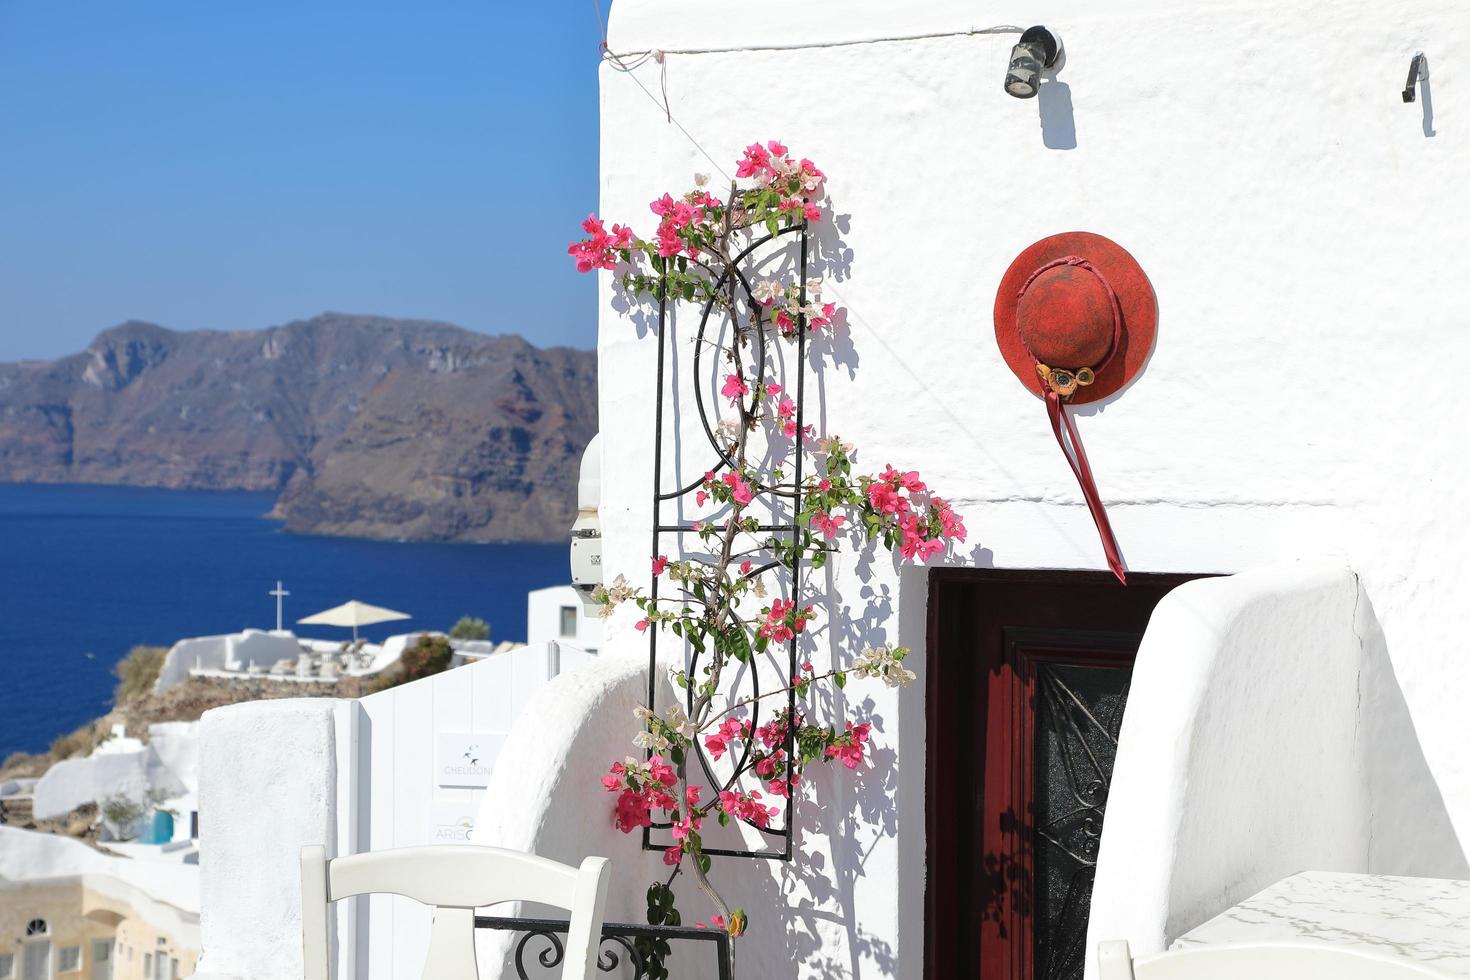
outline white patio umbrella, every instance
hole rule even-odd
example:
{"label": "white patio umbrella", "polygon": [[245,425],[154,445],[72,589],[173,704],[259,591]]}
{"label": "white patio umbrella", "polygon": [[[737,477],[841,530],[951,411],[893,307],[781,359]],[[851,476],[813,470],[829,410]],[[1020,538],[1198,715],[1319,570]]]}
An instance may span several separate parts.
{"label": "white patio umbrella", "polygon": [[385,622],[412,618],[409,614],[371,605],[355,600],[351,600],[339,606],[328,609],[298,620],[298,624],[307,625],[328,625],[352,628],[354,642],[358,637],[358,627]]}

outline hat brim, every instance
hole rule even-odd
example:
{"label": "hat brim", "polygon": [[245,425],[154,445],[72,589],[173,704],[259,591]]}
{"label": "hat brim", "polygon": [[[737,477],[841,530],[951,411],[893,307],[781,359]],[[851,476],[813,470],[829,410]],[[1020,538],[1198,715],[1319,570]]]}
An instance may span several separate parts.
{"label": "hat brim", "polygon": [[1051,260],[1074,255],[1087,259],[1108,282],[1116,294],[1123,315],[1118,348],[1091,385],[1078,388],[1068,401],[1073,404],[1085,404],[1103,399],[1125,387],[1142,369],[1154,345],[1157,327],[1157,301],[1150,281],[1138,263],[1125,249],[1103,236],[1083,231],[1052,235],[1029,246],[1016,257],[1000,281],[994,307],[994,323],[997,344],[1006,363],[1023,384],[1039,397],[1044,393],[1035,360],[1022,343],[1016,320],[1021,290],[1032,273]]}

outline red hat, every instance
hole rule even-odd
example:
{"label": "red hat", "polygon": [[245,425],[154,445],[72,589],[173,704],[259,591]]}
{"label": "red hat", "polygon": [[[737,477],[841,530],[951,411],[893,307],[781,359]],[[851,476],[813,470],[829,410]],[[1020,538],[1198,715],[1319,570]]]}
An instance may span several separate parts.
{"label": "red hat", "polygon": [[1139,373],[1153,346],[1157,323],[1157,300],[1145,273],[1129,253],[1102,235],[1074,232],[1050,236],[1028,247],[1012,263],[1000,282],[994,308],[995,335],[1004,360],[1027,388],[1044,397],[1053,431],[1080,485],[1100,535],[1108,562],[1120,582],[1126,585],[1126,570],[1076,429],[1064,405],[1097,401],[1125,387]]}
{"label": "red hat", "polygon": [[1037,395],[1045,394],[1042,367],[1063,373],[1056,386],[1063,398],[1075,405],[1097,401],[1123,388],[1139,373],[1153,346],[1157,322],[1157,303],[1149,280],[1134,258],[1119,245],[1102,236],[1082,231],[1050,236],[1028,247],[1015,259],[1001,280],[994,306],[995,336],[1009,368]]}

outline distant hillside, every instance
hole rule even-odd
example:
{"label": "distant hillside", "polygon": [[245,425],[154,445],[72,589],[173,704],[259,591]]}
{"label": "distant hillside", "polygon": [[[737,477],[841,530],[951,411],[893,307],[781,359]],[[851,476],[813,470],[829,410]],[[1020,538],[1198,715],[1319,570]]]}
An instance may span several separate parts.
{"label": "distant hillside", "polygon": [[596,430],[596,354],[567,348],[538,349],[517,336],[486,337],[444,323],[330,314],[254,332],[176,331],[133,321],[102,332],[85,351],[50,362],[0,363],[0,482],[116,484],[178,488],[279,491],[276,513],[292,531],[371,537],[441,540],[552,540],[563,536],[573,519],[578,456]]}

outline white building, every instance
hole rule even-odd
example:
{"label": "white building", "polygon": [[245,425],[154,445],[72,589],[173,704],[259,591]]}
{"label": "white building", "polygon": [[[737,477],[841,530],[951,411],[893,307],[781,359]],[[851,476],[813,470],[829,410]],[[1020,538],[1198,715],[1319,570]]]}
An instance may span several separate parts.
{"label": "white building", "polygon": [[[991,11],[942,0],[917,3],[754,0],[731,10],[682,0],[618,0],[602,71],[601,215],[646,233],[648,201],[690,187],[692,174],[731,166],[747,143],[779,138],[827,172],[835,219],[813,229],[813,271],[845,311],[834,342],[813,354],[805,418],[857,445],[860,469],[914,468],[969,525],[969,541],[927,567],[900,564],[848,542],[816,579],[827,598],[805,651],[822,665],[844,666],[864,644],[901,644],[919,681],[898,689],[854,682],[836,705],[874,721],[872,766],[858,776],[813,765],[793,820],[792,861],[716,858],[730,902],[751,911],[751,933],[739,941],[741,977],[1076,976],[1100,938],[1152,952],[1275,880],[1304,869],[1470,878],[1470,757],[1463,740],[1469,466],[1455,415],[1457,365],[1470,362],[1470,279],[1455,272],[1470,201],[1470,126],[1455,65],[1470,50],[1470,20],[1455,1],[1170,5],[1068,1]],[[1122,243],[1151,279],[1160,309],[1157,342],[1142,374],[1122,393],[1075,412],[1133,583],[1124,591],[1108,573],[1087,511],[1037,400],[1019,385],[996,349],[992,317],[998,282],[1027,245],[1060,231],[1088,230]],[[642,919],[645,888],[667,875],[659,850],[616,832],[597,778],[630,750],[650,652],[626,605],[610,622],[600,656],[542,687],[506,734],[474,838],[568,861],[604,853],[615,863],[609,918]],[[691,406],[696,385],[713,402],[719,379],[693,374],[691,336],[699,311],[683,307],[673,319],[663,458],[654,459],[659,337],[646,309],[637,317],[616,296],[605,272],[599,337],[602,566],[648,588],[653,477],[657,463],[665,490],[697,480],[708,464]],[[1011,100],[1001,88],[1015,34],[1006,21],[1044,22],[1065,38],[1066,60],[1031,101]],[[329,805],[343,778],[324,767],[316,822],[269,843],[274,898],[294,880],[294,847],[327,839],[342,854],[378,839],[337,834]],[[350,778],[429,780],[422,735],[412,765],[376,755]],[[1412,105],[1400,97],[1410,56],[1422,49],[1435,67]],[[358,977],[408,968],[401,949],[368,948]],[[221,957],[241,977],[289,976],[290,964]],[[259,925],[263,950],[291,935],[290,909]],[[688,920],[707,912],[679,883]],[[204,944],[230,941],[211,930],[207,884]],[[658,707],[673,699],[658,670]]]}
{"label": "white building", "polygon": [[528,645],[551,643],[576,647],[589,653],[596,653],[603,642],[602,623],[594,616],[589,616],[575,589],[567,584],[531,591],[528,596]]}
{"label": "white building", "polygon": [[[1048,4],[987,10],[951,2],[743,4],[739,14],[666,0],[618,0],[608,30],[612,53],[661,52],[629,73],[603,64],[600,216],[648,234],[647,202],[735,162],[749,142],[777,138],[825,170],[836,220],[816,230],[817,269],[846,313],[846,330],[810,376],[807,419],[857,445],[861,469],[914,468],[964,514],[970,541],[936,570],[865,559],[850,546],[827,566],[825,623],[817,654],[838,664],[875,640],[909,645],[920,682],[897,691],[849,685],[846,696],[881,721],[877,770],[861,782],[816,771],[797,815],[796,861],[715,861],[733,904],[759,909],[741,946],[743,976],[972,976],[977,956],[998,956],[999,924],[1032,926],[1063,913],[1060,892],[1040,892],[1034,920],[1017,922],[1004,871],[1043,859],[1066,881],[1097,876],[1091,910],[1054,929],[1080,954],[1099,939],[1124,938],[1145,954],[1280,877],[1304,868],[1470,877],[1461,840],[1470,832],[1470,761],[1459,733],[1470,673],[1457,663],[1470,613],[1461,596],[1467,549],[1463,440],[1425,389],[1427,372],[1470,356],[1470,284],[1447,271],[1470,203],[1470,153],[1452,67],[1434,68],[1433,91],[1406,105],[1400,95],[1412,53],[1449,67],[1470,42],[1470,24],[1457,4]],[[1001,274],[1032,241],[1080,228],[1121,242],[1148,272],[1159,302],[1158,340],[1144,372],[1125,392],[1075,414],[1135,582],[1125,594],[1108,577],[1091,521],[1036,398],[1023,389],[997,353],[992,313]],[[1116,633],[1124,657],[1137,649],[1099,852],[1063,870],[1024,821],[1009,835],[985,790],[986,746],[1017,763],[1049,746],[1023,744],[984,710],[997,682],[964,663],[994,630]],[[601,512],[604,567],[647,589],[658,341],[616,296],[604,272],[599,385],[604,467]],[[589,851],[613,856],[619,917],[641,918],[642,891],[663,865],[595,812],[571,819],[594,793],[581,766],[486,837],[566,858]],[[641,696],[638,670],[614,677],[612,663],[648,656],[629,609],[611,621],[603,661],[607,687],[586,694],[587,730],[521,755],[511,783],[571,745],[626,744],[635,723],[598,705]],[[1064,38],[1066,63],[1029,102],[1001,90],[1015,33],[987,29],[1044,22]],[[714,402],[719,379],[693,377],[689,351],[699,309],[681,305],[674,322],[685,434],[695,384]],[[710,463],[665,434],[666,492]],[[1176,581],[1143,575],[1239,574],[1189,583],[1148,609]],[[1032,574],[1049,570],[1096,570],[1094,578]],[[1143,606],[1124,624],[1123,595]],[[1293,55],[1269,39],[1302,38]]]}

